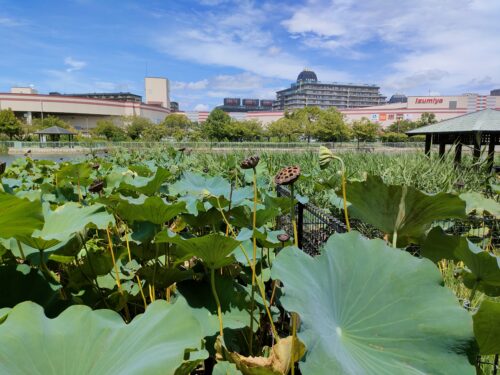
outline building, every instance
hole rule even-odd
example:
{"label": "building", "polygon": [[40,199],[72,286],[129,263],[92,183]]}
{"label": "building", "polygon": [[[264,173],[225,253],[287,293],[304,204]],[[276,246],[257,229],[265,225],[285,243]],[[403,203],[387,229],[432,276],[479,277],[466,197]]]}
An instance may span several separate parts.
{"label": "building", "polygon": [[325,83],[318,81],[316,74],[312,71],[306,69],[298,75],[297,81],[290,86],[292,87],[276,92],[277,97],[273,104],[273,110],[289,110],[311,106],[316,106],[325,109],[331,107],[335,107],[339,109],[350,108],[356,108],[380,105],[385,103],[385,97],[379,93],[380,87],[375,85],[359,84]]}
{"label": "building", "polygon": [[388,102],[389,104],[400,103],[406,103],[408,99],[405,94],[396,94],[392,95]]}
{"label": "building", "polygon": [[50,92],[49,95],[56,96],[64,96],[85,98],[94,99],[100,99],[120,101],[127,102],[132,102],[141,103],[143,98],[139,95],[133,94],[129,92],[107,93],[94,93],[72,94],[63,94],[56,92]]}
{"label": "building", "polygon": [[493,89],[495,90],[491,90],[490,95],[491,96],[500,96],[500,89]]}
{"label": "building", "polygon": [[12,88],[9,93],[0,93],[0,110],[8,108],[12,109],[17,116],[24,117],[27,123],[31,124],[33,118],[42,118],[49,115],[56,116],[69,123],[76,129],[85,133],[96,126],[98,120],[111,119],[118,125],[123,124],[123,116],[140,116],[148,119],[155,123],[160,123],[171,112],[169,95],[168,80],[164,78],[145,78],[145,86],[146,102],[142,102],[141,96],[129,93],[116,93],[66,94],[52,93],[48,95],[40,94],[34,89],[30,87],[22,87]]}
{"label": "building", "polygon": [[170,104],[170,108],[171,112],[179,112],[179,103],[175,101],[171,101]]}
{"label": "building", "polygon": [[264,111],[272,111],[273,104],[273,100],[248,99],[234,98],[224,98],[223,105],[216,107],[226,112],[241,112]]}

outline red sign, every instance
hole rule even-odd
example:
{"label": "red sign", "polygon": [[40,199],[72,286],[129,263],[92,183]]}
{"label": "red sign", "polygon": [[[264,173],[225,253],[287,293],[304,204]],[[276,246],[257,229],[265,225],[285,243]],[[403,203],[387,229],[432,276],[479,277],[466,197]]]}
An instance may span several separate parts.
{"label": "red sign", "polygon": [[386,121],[387,118],[385,113],[381,113],[379,116],[379,120],[382,121]]}
{"label": "red sign", "polygon": [[443,98],[416,98],[415,103],[418,104],[439,104],[443,103]]}

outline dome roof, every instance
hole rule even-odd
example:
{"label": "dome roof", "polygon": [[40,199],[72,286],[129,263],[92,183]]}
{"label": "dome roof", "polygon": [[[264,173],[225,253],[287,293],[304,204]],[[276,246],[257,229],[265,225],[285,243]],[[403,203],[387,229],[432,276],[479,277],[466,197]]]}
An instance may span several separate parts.
{"label": "dome roof", "polygon": [[388,102],[389,103],[391,104],[396,103],[405,103],[407,102],[407,98],[406,95],[397,93],[393,95],[392,95]]}
{"label": "dome roof", "polygon": [[315,72],[305,69],[298,75],[297,80],[297,82],[317,82],[318,80],[316,75]]}

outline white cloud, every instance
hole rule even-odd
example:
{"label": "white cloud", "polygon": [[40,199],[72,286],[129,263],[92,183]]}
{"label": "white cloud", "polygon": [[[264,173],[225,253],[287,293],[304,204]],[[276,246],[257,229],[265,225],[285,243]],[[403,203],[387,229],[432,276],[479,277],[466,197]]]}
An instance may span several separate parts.
{"label": "white cloud", "polygon": [[461,90],[485,90],[500,83],[498,36],[500,32],[500,0],[424,0],[403,2],[396,0],[365,1],[345,0],[320,1],[310,0],[306,4],[296,7],[292,15],[281,23],[287,30],[307,47],[326,50],[344,57],[367,60],[385,55],[394,59],[388,65],[387,73],[382,80],[383,87],[388,90],[422,91],[433,90],[449,93],[457,93]]}
{"label": "white cloud", "polygon": [[205,104],[197,104],[194,108],[195,111],[207,111],[209,110],[209,106]]}
{"label": "white cloud", "polygon": [[88,64],[84,61],[81,61],[74,59],[71,57],[66,57],[64,60],[64,64],[68,66],[66,69],[67,72],[71,72],[75,71],[80,70],[86,66]]}
{"label": "white cloud", "polygon": [[171,89],[176,90],[186,90],[184,89],[191,90],[200,90],[205,89],[208,85],[209,81],[206,79],[202,80],[193,82],[184,82],[176,81],[172,82],[171,87]]}
{"label": "white cloud", "polygon": [[24,22],[10,17],[0,16],[0,27],[16,27],[21,26],[25,24]]}

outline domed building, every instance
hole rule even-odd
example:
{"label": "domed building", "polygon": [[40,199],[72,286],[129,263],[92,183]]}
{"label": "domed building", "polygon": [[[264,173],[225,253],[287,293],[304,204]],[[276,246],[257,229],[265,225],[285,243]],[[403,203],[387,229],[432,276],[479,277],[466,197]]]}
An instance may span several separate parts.
{"label": "domed building", "polygon": [[397,94],[392,95],[388,102],[389,104],[398,103],[407,103],[408,100],[406,96],[407,95],[395,93]]}
{"label": "domed building", "polygon": [[331,107],[335,107],[340,109],[351,108],[357,108],[380,105],[385,103],[385,97],[380,94],[379,87],[375,85],[361,84],[324,83],[319,81],[315,72],[305,68],[298,76],[296,82],[286,89],[277,92],[277,98],[273,104],[273,110],[283,110],[301,108],[308,106],[316,106],[325,109]]}

